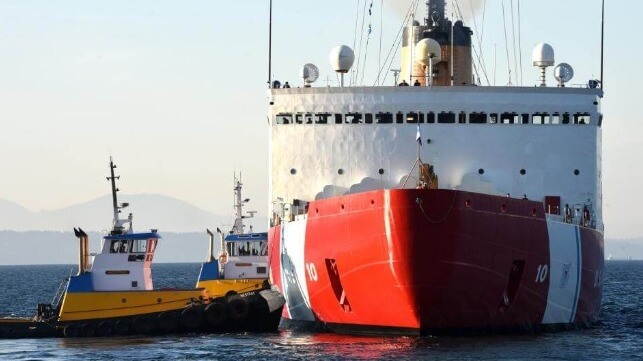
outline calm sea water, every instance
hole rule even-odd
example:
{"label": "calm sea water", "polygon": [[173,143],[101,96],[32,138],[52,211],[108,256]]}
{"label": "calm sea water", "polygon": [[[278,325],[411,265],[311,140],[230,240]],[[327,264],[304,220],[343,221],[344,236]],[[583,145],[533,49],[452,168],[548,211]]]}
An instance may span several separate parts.
{"label": "calm sea water", "polygon": [[[601,325],[588,330],[515,336],[455,337],[355,337],[330,334],[304,334],[287,331],[263,335],[239,334],[159,337],[155,338],[139,337],[88,339],[0,340],[0,360],[247,360],[342,360],[346,359],[449,360],[643,360],[643,261],[608,261],[606,267]],[[38,302],[50,302],[61,280],[69,275],[72,266],[0,266],[0,315],[32,316]],[[199,264],[160,264],[154,268],[155,287],[190,287],[194,285],[199,269]]]}

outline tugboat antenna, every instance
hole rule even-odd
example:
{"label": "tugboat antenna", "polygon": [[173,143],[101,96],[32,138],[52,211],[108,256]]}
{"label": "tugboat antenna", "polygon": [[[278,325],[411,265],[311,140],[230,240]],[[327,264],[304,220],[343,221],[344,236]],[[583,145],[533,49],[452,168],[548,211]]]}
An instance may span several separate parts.
{"label": "tugboat antenna", "polygon": [[270,7],[269,12],[269,44],[268,42],[269,49],[268,58],[269,56],[268,63],[268,86],[270,90],[272,87],[272,75],[271,71],[272,51],[272,8],[273,8],[272,4],[272,0],[270,0],[269,7]]}
{"label": "tugboat antenna", "polygon": [[111,186],[113,206],[114,218],[114,224],[115,226],[119,219],[118,214],[119,211],[117,199],[117,193],[118,189],[116,187],[116,179],[120,179],[120,176],[115,176],[114,170],[116,166],[113,162],[112,156],[110,159],[110,177],[107,177],[108,180],[111,181]]}
{"label": "tugboat antenna", "polygon": [[604,77],[603,79],[604,71],[604,39],[605,7],[605,2],[606,1],[602,0],[602,7],[601,28],[601,70],[600,86],[603,91],[604,89]]}

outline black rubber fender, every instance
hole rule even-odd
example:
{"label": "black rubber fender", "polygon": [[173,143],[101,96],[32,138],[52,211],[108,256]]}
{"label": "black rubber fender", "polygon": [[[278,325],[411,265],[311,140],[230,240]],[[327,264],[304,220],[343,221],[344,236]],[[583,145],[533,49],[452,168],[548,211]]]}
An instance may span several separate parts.
{"label": "black rubber fender", "polygon": [[82,337],[93,337],[95,333],[95,326],[93,323],[87,322],[80,325],[79,335]]}
{"label": "black rubber fender", "polygon": [[97,336],[102,337],[106,337],[111,336],[114,332],[114,327],[112,322],[108,320],[103,320],[105,321],[100,322],[96,328],[96,332]]}
{"label": "black rubber fender", "polygon": [[133,333],[142,335],[149,334],[153,331],[154,327],[154,320],[148,316],[145,315],[141,316],[137,316],[133,321],[132,326]]}
{"label": "black rubber fender", "polygon": [[206,320],[209,325],[216,327],[220,326],[224,324],[227,318],[227,300],[223,297],[219,297],[206,306],[205,311],[204,310]]}
{"label": "black rubber fender", "polygon": [[119,319],[121,320],[117,320],[114,324],[114,333],[115,335],[124,336],[130,333],[130,323],[128,320],[124,319]]}
{"label": "black rubber fender", "polygon": [[203,324],[204,318],[203,312],[203,308],[198,306],[190,306],[192,307],[185,308],[182,312],[180,318],[180,323],[183,328],[189,330],[194,330],[198,328]]}
{"label": "black rubber fender", "polygon": [[63,330],[63,334],[65,337],[72,338],[78,337],[80,334],[80,329],[79,325],[74,323],[70,323],[65,326]]}
{"label": "black rubber fender", "polygon": [[243,298],[238,295],[234,295],[227,298],[227,307],[226,305],[228,315],[232,321],[243,321],[248,317],[249,313],[249,305],[247,299]]}
{"label": "black rubber fender", "polygon": [[157,316],[157,321],[159,329],[164,332],[171,332],[177,329],[179,318],[177,312],[163,312]]}

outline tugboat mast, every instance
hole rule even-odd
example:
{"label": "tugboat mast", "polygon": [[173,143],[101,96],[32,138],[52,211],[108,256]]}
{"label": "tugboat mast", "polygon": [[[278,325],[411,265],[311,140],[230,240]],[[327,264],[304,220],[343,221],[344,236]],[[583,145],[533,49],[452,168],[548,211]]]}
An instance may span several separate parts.
{"label": "tugboat mast", "polygon": [[132,214],[129,215],[128,220],[121,220],[119,216],[121,212],[120,210],[130,205],[127,203],[123,203],[119,206],[117,198],[117,193],[119,190],[116,186],[116,180],[121,178],[120,176],[116,176],[114,170],[116,166],[113,162],[112,156],[110,159],[110,176],[106,179],[111,182],[111,186],[114,218],[113,219],[113,228],[111,234],[124,234],[124,224],[129,222],[130,226],[130,232],[132,229]]}
{"label": "tugboat mast", "polygon": [[243,199],[241,193],[243,185],[241,181],[241,174],[238,179],[235,173],[234,178],[234,196],[235,202],[234,206],[235,210],[235,219],[234,224],[229,234],[244,234],[244,228],[243,219],[248,218],[252,218],[257,211],[247,211],[248,215],[246,216],[243,215],[243,206],[251,200],[248,198]]}

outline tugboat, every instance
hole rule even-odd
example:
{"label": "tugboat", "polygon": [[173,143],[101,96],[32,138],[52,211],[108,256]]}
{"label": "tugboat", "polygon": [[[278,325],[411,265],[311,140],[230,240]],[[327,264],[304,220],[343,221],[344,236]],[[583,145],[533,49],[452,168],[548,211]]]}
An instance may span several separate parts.
{"label": "tugboat", "polygon": [[113,229],[104,238],[100,253],[90,263],[89,238],[83,230],[74,228],[75,235],[79,238],[79,267],[78,274],[69,278],[65,292],[54,298],[53,304],[39,304],[37,315],[32,318],[0,318],[0,338],[7,338],[120,336],[134,334],[143,335],[156,334],[235,331],[268,331],[277,329],[284,301],[276,291],[271,290],[265,285],[264,289],[246,296],[240,289],[228,287],[199,287],[192,289],[174,289],[154,290],[153,285],[151,267],[158,241],[161,237],[155,228],[145,233],[134,233],[132,226],[133,218],[131,213],[126,220],[120,217],[121,211],[128,203],[118,203],[116,181],[119,177],[114,174],[115,165],[110,158],[110,176],[114,215]]}
{"label": "tugboat", "polygon": [[268,278],[268,236],[267,232],[258,233],[252,232],[252,225],[249,233],[245,232],[244,219],[254,217],[255,211],[248,211],[245,216],[242,209],[250,199],[242,197],[242,184],[240,179],[234,176],[235,219],[234,224],[228,234],[224,236],[222,231],[217,227],[217,233],[220,238],[220,243],[215,243],[213,232],[207,229],[210,244],[208,260],[203,264],[196,287],[205,289],[211,295],[225,294],[225,297],[217,297],[205,308],[206,316],[211,324],[220,324],[225,322],[227,318],[238,323],[249,323],[252,329],[259,331],[267,331],[276,330],[279,324],[282,310],[286,299],[275,289],[270,284]]}

